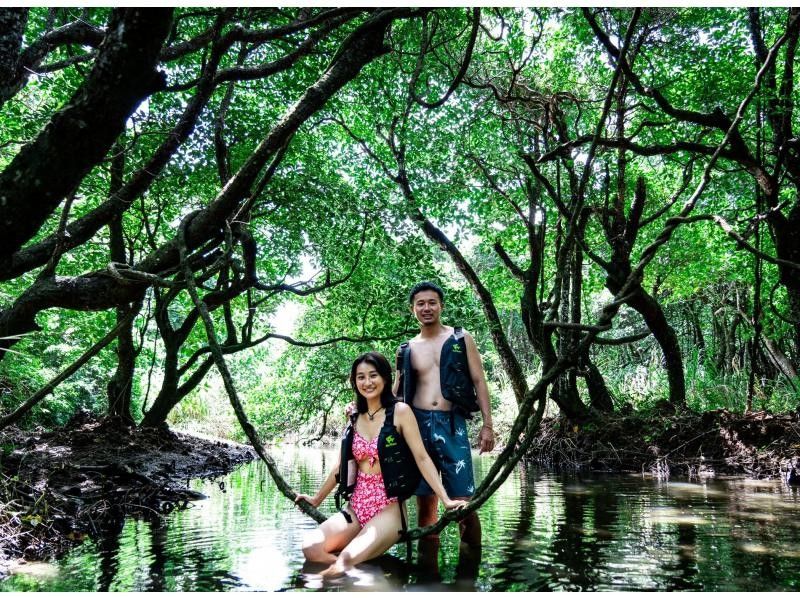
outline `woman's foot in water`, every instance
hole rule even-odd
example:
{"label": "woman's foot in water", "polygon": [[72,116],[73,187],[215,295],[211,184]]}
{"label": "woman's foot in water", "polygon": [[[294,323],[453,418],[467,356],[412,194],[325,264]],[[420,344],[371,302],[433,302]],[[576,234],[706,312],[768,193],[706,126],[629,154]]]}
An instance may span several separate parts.
{"label": "woman's foot in water", "polygon": [[341,563],[337,562],[328,567],[319,574],[325,579],[334,579],[342,577],[346,575],[346,569]]}

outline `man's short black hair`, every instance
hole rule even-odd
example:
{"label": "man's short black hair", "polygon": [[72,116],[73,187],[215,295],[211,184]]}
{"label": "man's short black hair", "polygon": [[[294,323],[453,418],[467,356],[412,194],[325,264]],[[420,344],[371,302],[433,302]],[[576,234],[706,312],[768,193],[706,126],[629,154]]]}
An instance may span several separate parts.
{"label": "man's short black hair", "polygon": [[439,297],[441,303],[443,303],[443,290],[439,286],[434,283],[427,281],[422,281],[414,286],[411,290],[409,294],[409,303],[413,304],[415,295],[423,291],[428,291],[428,290],[436,292]]}

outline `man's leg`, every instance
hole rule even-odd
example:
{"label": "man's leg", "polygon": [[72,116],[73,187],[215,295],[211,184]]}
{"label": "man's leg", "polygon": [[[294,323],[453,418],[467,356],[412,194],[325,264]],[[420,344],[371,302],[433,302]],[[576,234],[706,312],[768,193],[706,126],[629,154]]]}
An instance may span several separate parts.
{"label": "man's leg", "polygon": [[[418,527],[425,527],[434,524],[438,519],[438,497],[435,495],[423,495],[417,497]],[[431,534],[427,537],[438,537],[438,532],[435,534]]]}
{"label": "man's leg", "polygon": [[461,542],[459,549],[459,557],[458,564],[456,568],[456,582],[454,586],[454,591],[475,591],[475,582],[478,578],[482,554],[482,549],[480,546],[474,547],[468,546],[465,542]]}
{"label": "man's leg", "polygon": [[[419,581],[439,581],[438,556],[440,544],[439,532],[419,538],[418,549]],[[438,498],[423,478],[417,490],[417,527],[424,527],[434,524],[438,519]],[[414,409],[424,446],[439,474],[440,468],[437,454],[432,443],[433,428],[435,414]]]}
{"label": "man's leg", "polygon": [[[417,501],[418,527],[424,527],[434,524],[438,519],[438,498],[428,483],[422,478],[416,491]],[[413,412],[417,421],[424,447],[439,474],[441,469],[433,438],[436,432],[434,422],[438,414],[414,408]],[[427,538],[438,538],[438,534],[430,534]]]}
{"label": "man's leg", "polygon": [[[466,517],[459,521],[459,525],[461,540],[470,547],[480,547],[482,543],[482,533],[481,524],[477,512],[473,511]],[[471,500],[472,496],[456,497],[462,500]]]}
{"label": "man's leg", "polygon": [[[440,435],[444,441],[437,446],[440,456],[440,466],[443,485],[451,498],[470,501],[475,488],[471,451],[467,434],[466,422],[463,416],[458,413],[451,413],[446,424],[440,430]],[[472,547],[481,546],[481,526],[477,512],[472,512],[459,522],[461,541]]]}
{"label": "man's leg", "polygon": [[[420,538],[418,542],[418,565],[419,572],[418,581],[425,582],[440,581],[438,563],[440,542],[439,533],[434,533]],[[418,527],[423,527],[434,524],[438,519],[438,498],[434,495],[417,496]]]}

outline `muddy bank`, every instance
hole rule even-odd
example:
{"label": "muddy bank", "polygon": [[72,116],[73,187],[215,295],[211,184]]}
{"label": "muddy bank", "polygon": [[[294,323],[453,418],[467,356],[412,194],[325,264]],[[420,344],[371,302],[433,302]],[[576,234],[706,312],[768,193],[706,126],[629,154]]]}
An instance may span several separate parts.
{"label": "muddy bank", "polygon": [[613,414],[594,419],[580,425],[569,424],[559,419],[545,419],[528,455],[532,461],[549,467],[603,471],[652,473],[659,476],[740,475],[758,479],[785,477],[794,465],[800,473],[800,416],[797,412],[779,415],[757,412],[744,415],[721,409],[700,414],[689,411],[674,413],[667,408],[648,413]]}
{"label": "muddy bank", "polygon": [[19,558],[38,559],[55,556],[88,537],[97,537],[122,526],[126,515],[158,517],[203,496],[188,489],[189,480],[200,478],[212,478],[228,473],[241,464],[255,458],[255,453],[247,446],[200,438],[163,429],[130,429],[114,419],[97,420],[87,415],[75,417],[65,428],[50,432],[32,432],[9,428],[0,432],[0,579],[6,574],[9,563]]}

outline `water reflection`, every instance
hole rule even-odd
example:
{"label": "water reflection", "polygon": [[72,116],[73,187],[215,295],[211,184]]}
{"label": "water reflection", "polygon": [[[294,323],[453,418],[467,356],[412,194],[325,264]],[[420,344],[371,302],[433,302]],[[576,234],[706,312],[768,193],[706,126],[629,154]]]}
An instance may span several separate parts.
{"label": "water reflection", "polygon": [[[31,563],[0,585],[1,590],[184,591],[267,590],[429,591],[540,590],[800,590],[800,494],[778,482],[754,482],[736,479],[660,482],[633,476],[555,475],[522,465],[481,509],[484,545],[481,551],[463,550],[456,525],[444,529],[438,542],[415,543],[411,563],[405,561],[405,545],[395,547],[385,557],[360,565],[352,575],[340,580],[322,581],[318,566],[305,563],[299,547],[303,533],[315,525],[278,493],[261,464],[252,464],[225,478],[224,490],[210,481],[193,487],[210,497],[164,519],[119,520],[120,525],[83,544],[53,566]],[[293,486],[308,491],[318,486],[333,454],[310,450],[290,450],[277,455]],[[476,477],[480,480],[491,464],[490,457],[475,458]],[[416,519],[414,500],[408,502],[411,521]],[[322,510],[334,511],[331,499]]]}

